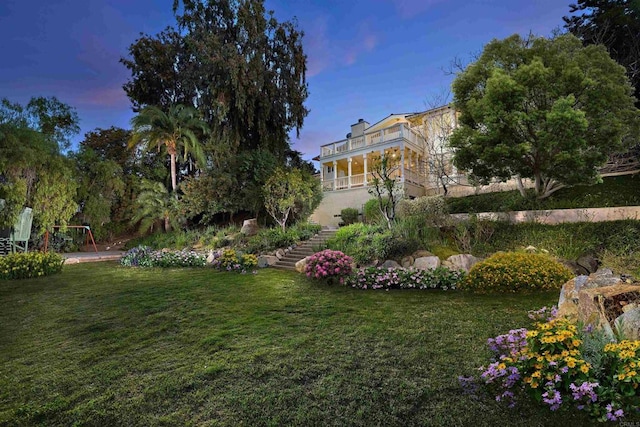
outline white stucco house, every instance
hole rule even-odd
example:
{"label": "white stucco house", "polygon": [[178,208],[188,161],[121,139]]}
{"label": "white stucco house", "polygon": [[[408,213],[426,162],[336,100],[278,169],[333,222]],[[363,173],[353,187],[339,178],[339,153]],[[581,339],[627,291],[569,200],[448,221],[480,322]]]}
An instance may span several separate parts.
{"label": "white stucco house", "polygon": [[371,168],[371,159],[383,154],[399,160],[400,166],[394,175],[401,185],[405,196],[411,198],[437,193],[438,181],[443,176],[435,169],[440,165],[447,170],[447,179],[458,182],[465,177],[459,175],[450,162],[451,154],[444,143],[451,132],[457,125],[457,114],[451,106],[444,106],[417,113],[392,114],[373,124],[361,119],[351,126],[351,130],[344,139],[320,146],[320,155],[313,160],[318,161],[324,197],[321,204],[312,216],[311,220],[323,225],[337,225],[340,221],[339,215],[342,208],[351,207],[359,210],[372,197],[368,190],[372,179]]}

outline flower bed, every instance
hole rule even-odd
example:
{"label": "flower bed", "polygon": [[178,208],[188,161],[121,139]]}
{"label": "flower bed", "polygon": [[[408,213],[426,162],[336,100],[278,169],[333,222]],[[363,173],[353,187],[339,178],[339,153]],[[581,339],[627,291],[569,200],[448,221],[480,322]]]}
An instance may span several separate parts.
{"label": "flower bed", "polygon": [[309,257],[305,269],[306,276],[313,279],[324,281],[330,284],[335,283],[344,284],[351,274],[352,270],[352,258],[340,251],[327,249],[316,253]]}
{"label": "flower bed", "polygon": [[28,253],[12,253],[4,256],[0,256],[0,279],[8,280],[17,279],[22,279],[45,276],[61,272],[64,264],[64,260],[60,255],[53,253],[32,252]]}
{"label": "flower bed", "polygon": [[146,246],[138,246],[127,251],[121,259],[120,263],[124,266],[153,267],[161,267],[165,268],[176,267],[204,267],[206,264],[206,257],[193,251],[155,251]]}
{"label": "flower bed", "polygon": [[244,254],[231,249],[224,249],[226,250],[214,252],[213,257],[212,266],[222,271],[235,271],[243,274],[257,266],[257,257],[252,254]]}
{"label": "flower bed", "polygon": [[[497,401],[505,401],[514,407],[518,394],[528,395],[555,411],[564,406],[574,406],[580,410],[587,410],[593,418],[599,421],[616,421],[633,411],[637,411],[640,399],[637,395],[637,389],[640,382],[640,341],[624,340],[618,343],[608,342],[602,331],[590,327],[579,328],[564,318],[555,319],[546,309],[529,313],[537,321],[532,329],[515,329],[504,335],[489,339],[488,343],[495,356],[493,362],[481,369],[480,381],[494,392]],[[464,383],[469,384],[469,378],[460,378]]]}
{"label": "flower bed", "polygon": [[464,272],[460,271],[453,271],[443,267],[427,270],[400,268],[366,267],[357,271],[354,277],[350,279],[349,283],[352,287],[362,289],[430,289],[453,290],[464,277]]}

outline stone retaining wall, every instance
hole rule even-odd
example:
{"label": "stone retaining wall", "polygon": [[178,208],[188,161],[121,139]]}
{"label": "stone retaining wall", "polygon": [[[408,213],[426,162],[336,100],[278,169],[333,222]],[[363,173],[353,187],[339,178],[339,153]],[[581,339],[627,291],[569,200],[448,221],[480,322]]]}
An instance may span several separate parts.
{"label": "stone retaining wall", "polygon": [[[534,222],[554,225],[555,224],[578,222],[598,222],[631,219],[640,220],[640,206],[628,206],[626,207],[592,208],[566,209],[527,211],[499,212],[486,212],[477,214],[477,218],[498,221],[506,221],[511,223]],[[465,220],[469,218],[470,214],[462,213],[460,214],[452,214],[451,217],[457,220]]]}

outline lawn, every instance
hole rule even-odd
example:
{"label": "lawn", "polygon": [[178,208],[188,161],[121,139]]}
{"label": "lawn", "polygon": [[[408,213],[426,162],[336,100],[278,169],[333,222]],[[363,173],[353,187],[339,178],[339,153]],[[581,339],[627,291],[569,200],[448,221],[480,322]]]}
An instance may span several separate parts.
{"label": "lawn", "polygon": [[220,273],[207,269],[139,269],[119,267],[112,263],[69,265],[60,275],[31,280],[0,282],[0,425],[85,425],[89,426],[220,425],[383,425],[387,426],[434,425],[588,425],[584,414],[575,412],[552,413],[543,407],[526,403],[511,411],[486,395],[466,395],[458,384],[457,376],[473,374],[487,359],[486,339],[513,328],[528,325],[526,311],[556,302],[557,294],[479,296],[453,291],[364,291],[313,284],[295,273],[264,269],[256,275]]}

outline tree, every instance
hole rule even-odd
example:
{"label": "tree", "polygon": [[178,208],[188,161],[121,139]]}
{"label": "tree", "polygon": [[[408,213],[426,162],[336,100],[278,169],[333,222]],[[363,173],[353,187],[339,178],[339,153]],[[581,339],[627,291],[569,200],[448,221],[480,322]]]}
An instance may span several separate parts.
{"label": "tree", "polygon": [[381,155],[373,155],[371,158],[371,170],[372,178],[368,192],[374,196],[378,202],[378,207],[387,224],[388,228],[391,229],[395,220],[397,205],[402,198],[403,194],[402,187],[396,179],[400,170],[400,164],[398,159],[384,153]]}
{"label": "tree", "polygon": [[128,48],[130,57],[120,60],[132,72],[132,77],[124,87],[136,110],[148,105],[155,105],[166,111],[172,105],[179,103],[196,107],[210,127],[217,142],[230,143],[235,149],[248,150],[259,148],[271,151],[280,159],[289,147],[288,132],[294,128],[299,132],[308,111],[303,104],[307,97],[306,60],[302,46],[303,33],[298,30],[295,22],[278,22],[271,11],[266,13],[263,0],[187,0],[181,1],[175,0],[172,6],[178,26],[168,28],[156,36],[144,35]]}
{"label": "tree", "polygon": [[266,182],[263,188],[264,194],[265,208],[270,215],[284,231],[290,215],[297,212],[307,201],[313,197],[312,191],[304,179],[301,171],[297,169],[293,169],[289,171],[279,167]]}
{"label": "tree", "polygon": [[636,0],[578,0],[576,4],[570,4],[570,13],[576,15],[563,17],[566,29],[581,40],[585,45],[600,44],[606,46],[612,58],[625,67],[630,81],[635,90],[636,106],[640,108],[640,3]]}
{"label": "tree", "polygon": [[639,134],[639,112],[634,106],[632,90],[623,68],[610,58],[604,47],[592,45],[584,47],[576,37],[569,34],[550,39],[534,37],[524,39],[517,35],[501,40],[494,40],[487,45],[479,58],[456,77],[453,86],[455,108],[460,112],[459,123],[449,142],[455,150],[454,163],[458,168],[466,170],[483,185],[492,179],[531,178],[535,184],[535,192],[538,198],[545,198],[564,186],[595,183],[599,180],[598,167],[604,164],[611,153],[620,151]]}
{"label": "tree", "polygon": [[190,153],[202,167],[206,160],[196,133],[206,134],[207,130],[206,124],[196,115],[196,111],[192,108],[181,105],[171,106],[166,113],[156,106],[148,106],[142,109],[139,114],[132,119],[133,132],[129,147],[142,145],[145,150],[164,147],[170,157],[172,191],[176,193],[177,183],[176,159],[179,152],[183,151],[185,160]]}
{"label": "tree", "polygon": [[137,210],[131,221],[132,225],[140,223],[140,231],[145,232],[152,229],[157,220],[162,222],[164,227],[164,231],[168,232],[179,226],[178,213],[178,202],[161,182],[154,182],[143,179],[141,186],[141,191],[136,201]]}

